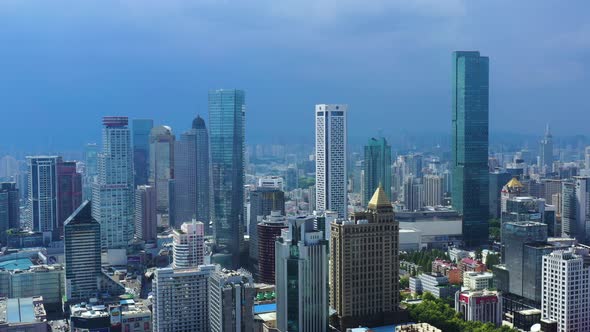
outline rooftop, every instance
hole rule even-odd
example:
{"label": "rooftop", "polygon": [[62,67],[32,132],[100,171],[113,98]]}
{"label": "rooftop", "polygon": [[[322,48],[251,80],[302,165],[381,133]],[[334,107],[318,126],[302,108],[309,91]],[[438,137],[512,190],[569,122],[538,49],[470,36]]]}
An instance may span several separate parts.
{"label": "rooftop", "polygon": [[34,265],[33,264],[30,259],[26,258],[19,258],[21,259],[7,260],[9,261],[0,262],[0,270],[14,271],[15,270],[29,270],[29,268]]}
{"label": "rooftop", "polygon": [[379,207],[391,207],[391,202],[387,196],[382,186],[383,185],[379,185],[368,204],[368,208],[373,209],[375,209]]}
{"label": "rooftop", "polygon": [[43,297],[29,297],[27,298],[16,298],[8,299],[4,298],[0,299],[0,322],[6,322],[10,324],[39,322],[45,320],[46,314],[43,304]]}

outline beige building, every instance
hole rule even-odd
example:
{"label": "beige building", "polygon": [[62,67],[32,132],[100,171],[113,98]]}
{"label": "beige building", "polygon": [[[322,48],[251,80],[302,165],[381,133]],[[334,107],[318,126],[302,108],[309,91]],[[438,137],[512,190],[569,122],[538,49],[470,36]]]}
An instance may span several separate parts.
{"label": "beige building", "polygon": [[390,324],[396,321],[399,304],[399,224],[395,221],[392,205],[381,186],[375,192],[368,205],[367,211],[353,213],[348,220],[332,222],[330,226],[331,232],[330,252],[331,258],[330,283],[330,306],[337,311],[337,321],[332,322],[343,330],[360,326],[377,326]]}

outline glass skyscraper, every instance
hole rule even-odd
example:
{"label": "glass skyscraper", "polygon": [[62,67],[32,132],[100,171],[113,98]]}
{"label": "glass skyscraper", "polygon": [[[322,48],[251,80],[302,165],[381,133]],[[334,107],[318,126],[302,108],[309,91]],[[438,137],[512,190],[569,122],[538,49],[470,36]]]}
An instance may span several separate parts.
{"label": "glass skyscraper", "polygon": [[480,56],[479,52],[465,52],[459,51],[453,53],[452,122],[452,154],[453,162],[452,167],[453,173],[452,202],[453,207],[463,215],[463,237],[467,246],[477,246],[487,243],[488,239],[489,197],[488,147],[489,79],[489,58]]}
{"label": "glass skyscraper", "polygon": [[144,185],[148,183],[149,171],[150,136],[151,129],[153,128],[153,120],[149,119],[134,119],[132,122],[133,149],[134,171],[134,179],[135,185]]}
{"label": "glass skyscraper", "polygon": [[213,210],[216,245],[217,254],[213,257],[216,263],[220,263],[226,267],[236,268],[240,266],[240,248],[243,241],[244,226],[244,192],[245,106],[245,94],[243,90],[227,89],[209,91],[208,102],[212,175],[214,204]]}
{"label": "glass skyscraper", "polygon": [[363,206],[368,203],[376,189],[381,185],[390,200],[391,198],[391,164],[391,147],[384,138],[371,138],[365,146],[364,149],[364,175],[363,202]]}

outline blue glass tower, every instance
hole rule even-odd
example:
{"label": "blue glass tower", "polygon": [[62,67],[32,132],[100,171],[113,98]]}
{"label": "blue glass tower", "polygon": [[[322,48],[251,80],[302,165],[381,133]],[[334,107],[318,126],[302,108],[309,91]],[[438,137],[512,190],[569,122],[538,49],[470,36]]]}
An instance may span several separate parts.
{"label": "blue glass tower", "polygon": [[364,149],[364,179],[365,183],[363,193],[363,207],[367,204],[376,190],[381,184],[388,198],[392,197],[391,194],[391,167],[392,163],[391,158],[391,147],[384,138],[371,138],[365,146]]}
{"label": "blue glass tower", "polygon": [[467,246],[478,246],[488,242],[489,192],[488,157],[489,65],[489,58],[480,56],[479,52],[461,52],[453,52],[452,125],[453,184],[452,189],[452,203],[454,208],[463,215],[463,236]]}
{"label": "blue glass tower", "polygon": [[213,208],[215,237],[216,241],[216,254],[213,258],[215,262],[234,269],[240,267],[240,248],[243,241],[244,225],[244,183],[245,97],[244,91],[232,89],[228,90],[209,90],[208,103],[209,117],[211,161],[214,204]]}
{"label": "blue glass tower", "polygon": [[134,169],[134,180],[135,186],[140,185],[145,185],[148,183],[149,171],[150,135],[151,130],[153,127],[153,120],[149,119],[134,119],[132,122],[133,155]]}

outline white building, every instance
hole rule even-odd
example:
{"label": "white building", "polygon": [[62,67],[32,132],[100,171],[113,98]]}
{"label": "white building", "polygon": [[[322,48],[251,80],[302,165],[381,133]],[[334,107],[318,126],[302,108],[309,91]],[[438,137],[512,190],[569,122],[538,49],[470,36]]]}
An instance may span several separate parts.
{"label": "white building", "polygon": [[28,198],[29,220],[25,220],[32,230],[45,233],[50,234],[57,230],[58,224],[58,203],[57,198],[58,192],[57,165],[61,157],[53,156],[27,156],[28,172]]}
{"label": "white building", "polygon": [[284,182],[282,177],[278,176],[265,176],[258,179],[258,187],[267,188],[273,188],[278,189],[282,191],[284,190]]}
{"label": "white building", "polygon": [[437,206],[442,204],[443,194],[443,179],[441,176],[428,174],[423,177],[424,187],[424,205],[429,206]]}
{"label": "white building", "polygon": [[180,230],[173,230],[173,268],[189,268],[204,264],[204,223],[192,220],[192,222],[184,222],[181,226]]}
{"label": "white building", "polygon": [[455,310],[460,313],[463,319],[467,321],[477,321],[486,323],[489,322],[499,327],[502,323],[502,303],[501,294],[496,291],[463,291],[455,293]]}
{"label": "white building", "polygon": [[[323,232],[317,230],[314,226],[314,216],[301,216],[289,218],[289,228],[282,230],[281,237],[277,239],[275,252],[277,308],[277,328],[281,331],[303,331],[326,332],[328,327],[328,260],[327,253],[328,242],[324,239]],[[298,310],[290,309],[291,305],[298,305]]]}
{"label": "white building", "polygon": [[464,272],[463,275],[463,287],[464,287],[472,291],[476,291],[488,289],[491,289],[493,285],[493,273],[489,272]]}
{"label": "white building", "polygon": [[418,210],[424,206],[424,187],[418,178],[411,175],[405,178],[403,186],[403,190],[404,202],[406,210],[410,211],[414,211]]}
{"label": "white building", "polygon": [[99,154],[98,165],[98,181],[93,185],[92,216],[101,224],[102,249],[126,248],[134,233],[134,208],[135,198],[133,170],[132,163],[133,157],[127,117],[103,117],[102,143],[103,151]]}
{"label": "white building", "polygon": [[577,331],[590,331],[590,266],[588,262],[588,249],[581,249],[571,248],[567,250],[559,250],[543,256],[542,291],[542,301],[541,306],[543,319],[557,321],[558,332]]}
{"label": "white building", "polygon": [[316,210],[321,211],[331,210],[338,212],[339,218],[347,218],[347,165],[346,161],[347,147],[347,105],[328,104],[320,104],[315,106],[315,117],[316,141],[315,145],[316,161]]}
{"label": "white building", "polygon": [[223,269],[215,272],[210,276],[208,289],[209,303],[209,317],[211,332],[232,332],[253,331],[254,321],[253,307],[256,290],[252,276],[248,271],[241,269],[237,271],[227,270]]}
{"label": "white building", "polygon": [[208,280],[211,274],[219,268],[214,265],[203,265],[195,268],[185,269],[178,269],[168,268],[156,269],[153,281],[153,291],[154,295],[153,304],[153,330],[160,332],[191,331],[209,331],[208,304]]}

